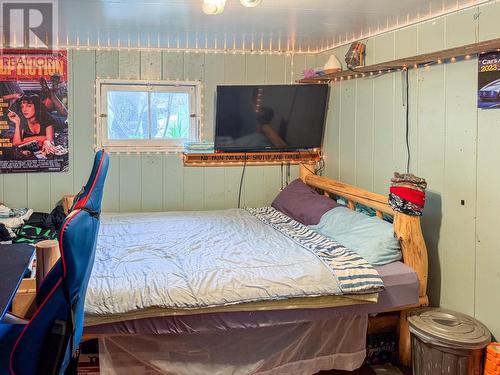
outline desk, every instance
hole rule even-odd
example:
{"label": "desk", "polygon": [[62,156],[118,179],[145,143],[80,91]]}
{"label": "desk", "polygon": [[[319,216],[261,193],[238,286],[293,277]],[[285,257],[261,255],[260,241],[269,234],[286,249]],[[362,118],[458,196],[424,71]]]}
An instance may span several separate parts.
{"label": "desk", "polygon": [[25,272],[32,260],[35,253],[35,247],[27,244],[12,244],[10,245],[0,245],[0,321],[3,319],[12,300],[17,290]]}

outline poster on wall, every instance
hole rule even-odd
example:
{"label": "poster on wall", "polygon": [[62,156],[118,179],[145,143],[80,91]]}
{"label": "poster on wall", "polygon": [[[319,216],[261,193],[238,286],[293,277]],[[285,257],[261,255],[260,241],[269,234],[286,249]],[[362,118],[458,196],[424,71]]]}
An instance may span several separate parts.
{"label": "poster on wall", "polygon": [[0,173],[33,172],[60,172],[67,171],[69,163],[68,124],[68,82],[67,55],[66,51],[18,50],[2,49],[0,55]]}
{"label": "poster on wall", "polygon": [[500,52],[494,52],[492,53],[488,53],[480,54],[478,60],[478,108],[487,109],[500,108]]}

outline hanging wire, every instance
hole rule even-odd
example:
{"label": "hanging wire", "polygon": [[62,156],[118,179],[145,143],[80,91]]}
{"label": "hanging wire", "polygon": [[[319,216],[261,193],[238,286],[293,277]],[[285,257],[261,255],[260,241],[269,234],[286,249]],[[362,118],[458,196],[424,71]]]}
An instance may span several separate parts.
{"label": "hanging wire", "polygon": [[410,164],[411,156],[409,141],[409,73],[408,69],[405,69],[405,78],[406,100],[406,125],[406,132],[405,137],[406,139],[407,157],[406,173],[409,173]]}
{"label": "hanging wire", "polygon": [[244,162],[241,176],[239,188],[238,201],[238,208],[241,208],[241,200],[242,186],[246,169],[247,159],[247,155],[248,154],[244,153]]}
{"label": "hanging wire", "polygon": [[282,161],[280,165],[281,179],[281,186],[280,190],[283,190],[284,188],[284,176],[283,163]]}
{"label": "hanging wire", "polygon": [[290,182],[291,178],[290,167],[290,162],[288,162],[286,166],[286,186],[288,186]]}
{"label": "hanging wire", "polygon": [[[301,163],[302,166],[312,174],[316,174],[317,175],[322,176],[326,166],[322,153],[320,151],[320,158],[317,164],[315,165],[314,166],[312,170],[309,167],[307,163]],[[313,153],[308,148],[307,152],[313,157]]]}

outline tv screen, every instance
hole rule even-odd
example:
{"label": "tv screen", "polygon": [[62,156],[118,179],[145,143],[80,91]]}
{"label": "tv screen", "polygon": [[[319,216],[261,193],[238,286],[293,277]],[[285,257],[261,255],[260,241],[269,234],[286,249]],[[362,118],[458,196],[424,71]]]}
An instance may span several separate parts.
{"label": "tv screen", "polygon": [[270,85],[248,86],[218,86],[216,102],[216,124],[214,146],[216,151],[239,151],[244,152],[278,150],[296,150],[316,148],[321,147],[328,96],[328,85],[308,84],[298,85]]}

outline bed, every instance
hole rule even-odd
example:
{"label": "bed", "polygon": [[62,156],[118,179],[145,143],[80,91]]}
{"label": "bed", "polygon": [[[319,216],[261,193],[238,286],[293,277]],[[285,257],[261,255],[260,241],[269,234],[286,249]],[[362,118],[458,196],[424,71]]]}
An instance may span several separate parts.
{"label": "bed", "polygon": [[[427,253],[420,226],[420,218],[393,212],[384,196],[323,177],[312,175],[307,167],[301,167],[301,179],[308,185],[330,197],[344,197],[350,209],[357,203],[373,208],[380,219],[384,213],[394,216],[394,231],[399,239],[403,255],[403,261],[376,268],[374,275],[370,271],[360,277],[374,279],[364,290],[356,289],[351,290],[341,283],[330,289],[327,275],[317,275],[308,266],[309,259],[299,257],[290,264],[280,263],[284,254],[275,254],[279,262],[271,265],[284,269],[282,277],[289,279],[298,272],[305,284],[299,285],[300,293],[293,292],[281,279],[269,283],[271,289],[262,291],[258,281],[255,294],[232,297],[242,284],[255,286],[254,273],[250,272],[250,279],[244,277],[228,292],[222,287],[214,300],[209,287],[202,286],[194,301],[191,294],[183,296],[167,306],[154,302],[144,302],[148,282],[139,279],[122,288],[134,290],[132,299],[126,301],[120,297],[120,281],[89,284],[86,314],[85,338],[99,337],[104,348],[103,359],[112,364],[129,362],[128,372],[133,366],[145,366],[154,373],[201,373],[205,372],[258,373],[263,374],[307,372],[330,368],[351,369],[359,365],[364,357],[364,339],[367,329],[375,330],[398,321],[400,338],[399,342],[400,358],[403,363],[409,363],[410,350],[406,313],[409,308],[427,305]],[[163,214],[138,214],[129,216],[118,213],[104,219],[104,228],[121,227],[135,216],[138,222],[154,222]],[[161,274],[154,257],[148,260],[146,255],[126,259],[119,254],[113,266],[123,267],[124,274],[131,272],[133,263],[148,264],[149,270]],[[240,211],[231,212],[229,221],[242,221],[252,236],[252,223],[256,220],[271,220],[268,212],[245,212]],[[213,213],[184,213],[182,217],[169,217],[169,228],[174,220],[204,221],[200,215],[207,215],[214,221]],[[177,352],[169,356],[170,370],[164,372],[154,357],[169,350]],[[243,256],[240,262],[247,262],[248,251],[233,244],[235,256]],[[96,280],[104,280],[110,275],[97,262]],[[163,287],[156,286],[161,301],[169,300],[170,294],[178,292],[175,288],[162,296]],[[303,351],[315,349],[314,361],[303,360]],[[196,363],[206,361],[204,369],[186,366],[194,356]],[[231,362],[231,367],[206,367],[207,363]],[[289,238],[281,237],[282,242],[275,243],[279,248],[292,246]],[[190,280],[190,285],[211,278],[207,273],[194,280]],[[243,366],[233,366],[231,360],[240,364],[253,355],[254,359]],[[199,244],[210,239],[200,232]],[[263,365],[261,357],[265,355],[273,357]],[[121,235],[129,242],[131,238],[125,229]],[[216,244],[222,244],[224,239],[213,236]],[[385,288],[380,288],[375,274],[379,276]],[[194,269],[203,263],[204,259],[198,259]],[[180,282],[165,279],[165,285]],[[233,272],[240,275],[242,270],[235,267]],[[207,228],[200,227],[195,230],[210,232]],[[243,342],[245,351],[236,350]],[[289,225],[275,220],[274,225]],[[343,355],[347,347],[351,356]],[[152,231],[160,232],[161,224]],[[295,362],[295,367],[287,367],[290,362]],[[135,236],[140,246],[141,236]],[[203,306],[199,307],[198,300],[204,301]],[[221,257],[213,248],[211,253]],[[267,238],[269,232],[261,235]],[[102,255],[109,258],[111,253]],[[324,353],[336,353],[329,356]]]}

